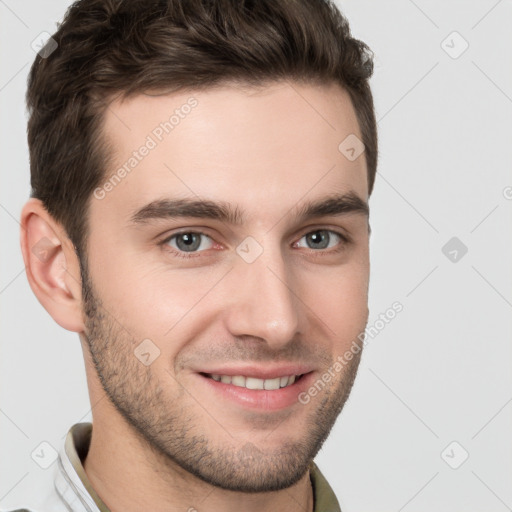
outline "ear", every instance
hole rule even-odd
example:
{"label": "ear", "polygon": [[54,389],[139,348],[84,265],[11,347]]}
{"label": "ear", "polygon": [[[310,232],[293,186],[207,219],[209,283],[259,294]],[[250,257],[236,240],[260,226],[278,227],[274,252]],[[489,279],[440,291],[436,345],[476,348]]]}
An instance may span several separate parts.
{"label": "ear", "polygon": [[82,313],[81,279],[79,261],[72,243],[61,224],[54,220],[44,207],[39,199],[31,198],[23,207],[21,215],[21,227],[20,240],[27,277],[32,290],[41,304],[58,324],[69,331],[82,332],[84,328]]}

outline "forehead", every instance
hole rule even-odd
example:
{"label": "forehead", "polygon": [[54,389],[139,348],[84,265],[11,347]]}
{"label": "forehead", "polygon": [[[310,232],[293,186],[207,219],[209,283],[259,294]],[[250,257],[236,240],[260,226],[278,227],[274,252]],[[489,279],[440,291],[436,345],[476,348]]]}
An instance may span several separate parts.
{"label": "forehead", "polygon": [[364,154],[352,160],[340,148],[346,140],[362,140],[356,116],[348,93],[336,84],[316,86],[287,82],[277,82],[266,86],[256,88],[224,86],[198,91],[193,90],[161,95],[138,95],[127,99],[114,101],[105,112],[104,132],[112,151],[110,166],[101,185],[111,182],[101,208],[111,207],[114,213],[128,215],[128,211],[160,197],[199,197],[232,200],[234,196],[248,207],[259,211],[277,202],[285,206],[288,201],[295,203],[307,193],[310,197],[324,193],[355,191],[363,200],[367,200],[367,180]]}

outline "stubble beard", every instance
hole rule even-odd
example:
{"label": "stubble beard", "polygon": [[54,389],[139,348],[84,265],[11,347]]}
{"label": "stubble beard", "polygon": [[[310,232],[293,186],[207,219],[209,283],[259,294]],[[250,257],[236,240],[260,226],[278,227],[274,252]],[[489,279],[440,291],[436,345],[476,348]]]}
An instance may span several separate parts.
{"label": "stubble beard", "polygon": [[[303,432],[300,441],[290,441],[271,451],[250,442],[251,435],[241,442],[229,436],[229,424],[223,424],[221,413],[215,415],[216,426],[225,430],[226,446],[215,444],[206,431],[201,431],[201,420],[205,422],[209,417],[205,409],[195,402],[169,372],[164,374],[165,382],[135,357],[134,350],[140,340],[135,340],[115,319],[111,318],[95,293],[87,273],[83,271],[82,284],[87,345],[99,379],[108,398],[142,444],[158,463],[160,472],[176,473],[176,465],[208,484],[227,490],[249,493],[276,491],[292,486],[303,477],[329,434],[349,395],[357,373],[362,351],[346,364],[336,385],[326,388],[307,405],[310,410],[301,425]],[[177,389],[172,396],[168,391],[173,388]],[[196,400],[201,399],[191,390]]]}

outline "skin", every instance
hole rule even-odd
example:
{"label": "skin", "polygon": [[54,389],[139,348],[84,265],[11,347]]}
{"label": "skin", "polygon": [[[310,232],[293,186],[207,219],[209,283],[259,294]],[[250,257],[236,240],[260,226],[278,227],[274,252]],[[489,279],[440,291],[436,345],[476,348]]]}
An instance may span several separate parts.
{"label": "skin", "polygon": [[[145,510],[271,511],[314,510],[308,465],[322,445],[348,397],[359,364],[360,352],[306,405],[297,402],[281,411],[249,410],[211,391],[196,371],[211,364],[285,362],[310,364],[317,381],[365,328],[368,318],[369,250],[369,218],[359,213],[320,217],[300,224],[293,212],[305,202],[351,191],[368,202],[365,154],[351,162],[337,148],[350,133],[362,138],[348,94],[337,85],[313,86],[279,81],[260,88],[223,86],[208,90],[116,99],[105,114],[104,131],[113,151],[109,175],[121,166],[169,114],[193,97],[199,102],[125,178],[101,199],[90,197],[87,275],[83,284],[78,260],[64,229],[46,212],[37,198],[28,201],[22,211],[21,243],[30,285],[43,306],[60,326],[79,334],[83,350],[94,425],[90,449],[83,466],[95,490],[113,512]],[[162,219],[141,224],[129,223],[132,214],[151,200],[173,198],[224,200],[245,210],[247,217],[241,226],[204,218]],[[183,228],[208,234],[191,259],[177,257],[178,241],[157,244]],[[304,236],[320,229],[349,234],[350,244],[331,234],[330,247],[318,249]],[[258,241],[264,252],[249,264],[235,250],[248,235]],[[137,346],[147,338],[161,353],[147,367],[133,354]],[[44,259],[36,257],[31,249],[44,237],[53,244]]]}

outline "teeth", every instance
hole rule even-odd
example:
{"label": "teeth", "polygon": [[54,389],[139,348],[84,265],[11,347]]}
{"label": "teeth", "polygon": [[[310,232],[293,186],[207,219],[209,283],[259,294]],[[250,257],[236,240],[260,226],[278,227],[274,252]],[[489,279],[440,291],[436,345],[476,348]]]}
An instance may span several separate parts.
{"label": "teeth", "polygon": [[273,379],[266,379],[264,382],[264,389],[267,390],[275,390],[280,388],[280,378],[277,378]]}
{"label": "teeth", "polygon": [[232,376],[231,382],[233,385],[241,387],[245,387],[246,385],[246,378],[242,376],[234,376],[233,378]]}
{"label": "teeth", "polygon": [[265,381],[261,379],[249,377],[247,377],[246,380],[245,387],[249,389],[264,389],[264,383]]}
{"label": "teeth", "polygon": [[254,390],[276,390],[290,385],[295,382],[297,377],[295,375],[279,377],[270,379],[263,379],[241,376],[232,376],[213,374],[208,375],[215,381],[233,385],[239,387],[243,387]]}

